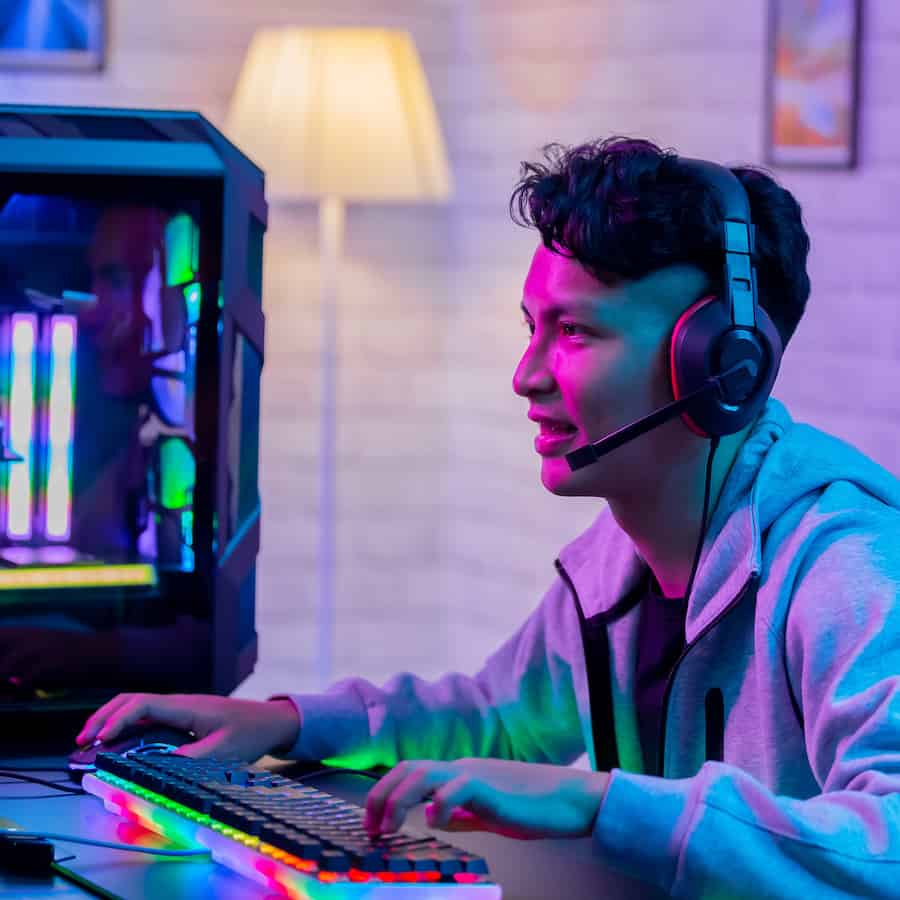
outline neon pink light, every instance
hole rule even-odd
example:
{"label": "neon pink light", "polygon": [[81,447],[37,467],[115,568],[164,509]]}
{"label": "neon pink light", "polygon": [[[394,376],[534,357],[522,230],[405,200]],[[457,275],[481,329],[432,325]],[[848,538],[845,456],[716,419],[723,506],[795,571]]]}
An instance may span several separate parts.
{"label": "neon pink light", "polygon": [[10,465],[8,489],[7,532],[9,537],[29,539],[32,534],[32,479],[34,442],[35,380],[37,319],[34,314],[17,314],[12,315],[11,385],[9,414],[10,418],[10,448],[23,457],[23,461]]}
{"label": "neon pink light", "polygon": [[73,454],[76,323],[75,316],[53,316],[51,324],[50,353],[50,392],[47,412],[48,420],[48,467],[46,491],[46,536],[51,539],[67,540],[71,532],[71,506]]}

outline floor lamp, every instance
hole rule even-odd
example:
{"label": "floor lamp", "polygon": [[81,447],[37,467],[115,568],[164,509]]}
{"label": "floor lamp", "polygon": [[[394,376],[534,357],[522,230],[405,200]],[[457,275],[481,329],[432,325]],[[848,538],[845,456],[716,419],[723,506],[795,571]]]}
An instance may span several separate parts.
{"label": "floor lamp", "polygon": [[321,419],[317,626],[318,641],[317,678],[321,688],[331,680],[333,665],[336,552],[336,410],[338,281],[346,204],[439,201],[450,196],[451,181],[438,119],[414,43],[407,32],[372,28],[286,28],[265,28],[254,34],[234,93],[225,130],[229,138],[265,170],[268,202],[313,200],[319,203],[319,243],[321,278]]}

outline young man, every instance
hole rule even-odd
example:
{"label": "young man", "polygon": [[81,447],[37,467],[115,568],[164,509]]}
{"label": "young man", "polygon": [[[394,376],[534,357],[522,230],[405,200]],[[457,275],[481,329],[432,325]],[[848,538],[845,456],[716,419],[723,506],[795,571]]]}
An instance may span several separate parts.
{"label": "young man", "polygon": [[[839,439],[793,421],[778,400],[761,398],[759,411],[739,429],[711,436],[686,412],[574,471],[565,455],[673,401],[672,371],[686,310],[723,288],[722,202],[696,168],[647,142],[616,138],[567,150],[551,147],[546,165],[527,165],[512,200],[520,219],[537,227],[542,237],[525,280],[522,308],[531,335],[513,380],[541,431],[535,442],[544,485],[556,494],[598,496],[608,501],[593,525],[559,554],[557,579],[521,629],[471,678],[452,673],[431,684],[401,673],[380,689],[361,679],[346,679],[324,694],[275,698],[265,703],[196,696],[119,695],[89,719],[78,740],[115,736],[124,725],[144,716],[193,730],[200,740],[183,748],[187,756],[228,753],[254,758],[264,753],[358,765],[394,766],[369,793],[366,818],[373,833],[398,827],[411,806],[430,797],[429,819],[436,827],[489,829],[516,836],[591,836],[601,861],[681,897],[900,895],[900,482]],[[770,348],[788,344],[810,292],[805,266],[809,244],[795,199],[762,172],[734,169],[749,198],[756,235],[754,258],[760,305],[772,322]],[[587,749],[593,772],[568,767]]]}

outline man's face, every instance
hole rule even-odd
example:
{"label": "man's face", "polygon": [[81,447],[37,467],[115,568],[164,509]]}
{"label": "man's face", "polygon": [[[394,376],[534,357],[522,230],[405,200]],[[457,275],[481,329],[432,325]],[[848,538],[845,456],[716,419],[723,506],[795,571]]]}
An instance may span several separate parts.
{"label": "man's face", "polygon": [[642,436],[601,458],[598,462],[572,473],[564,454],[599,439],[672,400],[667,371],[668,338],[681,311],[702,295],[705,277],[699,270],[685,266],[671,267],[639,279],[605,286],[575,261],[540,245],[536,250],[524,284],[522,307],[531,338],[513,377],[514,390],[529,401],[529,415],[540,429],[534,445],[541,458],[541,479],[546,488],[556,494],[623,498],[661,480],[677,459],[695,452],[688,429],[677,419]]}

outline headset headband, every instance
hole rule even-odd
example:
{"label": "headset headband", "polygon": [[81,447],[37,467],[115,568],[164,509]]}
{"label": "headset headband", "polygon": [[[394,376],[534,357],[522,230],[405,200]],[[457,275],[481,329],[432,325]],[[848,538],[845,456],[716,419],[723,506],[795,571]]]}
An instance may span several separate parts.
{"label": "headset headband", "polygon": [[748,196],[742,184],[729,169],[707,160],[678,157],[679,161],[689,170],[693,170],[701,181],[713,189],[718,199],[723,220],[722,242],[725,254],[723,298],[728,307],[732,326],[756,330],[756,312],[758,303],[755,271],[751,263],[751,255],[754,250],[754,228],[752,224]]}

